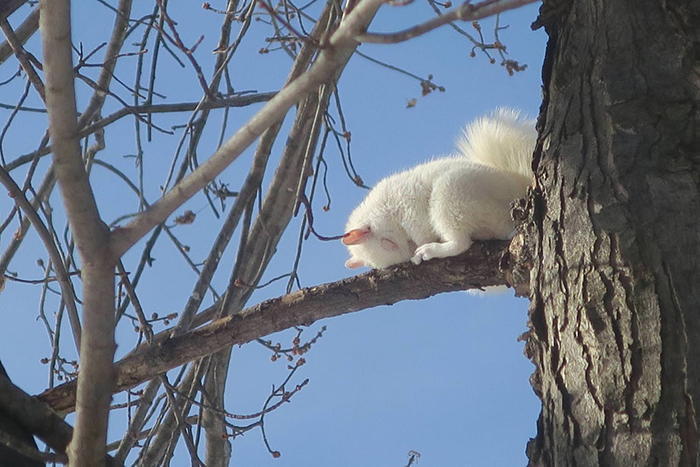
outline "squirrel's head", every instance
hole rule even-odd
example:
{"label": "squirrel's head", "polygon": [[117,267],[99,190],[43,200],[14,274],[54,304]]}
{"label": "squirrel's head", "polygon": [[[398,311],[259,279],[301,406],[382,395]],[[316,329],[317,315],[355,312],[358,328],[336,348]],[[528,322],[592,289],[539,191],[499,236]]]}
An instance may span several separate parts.
{"label": "squirrel's head", "polygon": [[347,246],[351,256],[345,263],[346,267],[353,269],[360,267],[382,268],[410,260],[416,248],[416,244],[411,240],[403,229],[399,227],[393,229],[389,228],[379,228],[365,224],[349,230],[342,238],[342,242]]}

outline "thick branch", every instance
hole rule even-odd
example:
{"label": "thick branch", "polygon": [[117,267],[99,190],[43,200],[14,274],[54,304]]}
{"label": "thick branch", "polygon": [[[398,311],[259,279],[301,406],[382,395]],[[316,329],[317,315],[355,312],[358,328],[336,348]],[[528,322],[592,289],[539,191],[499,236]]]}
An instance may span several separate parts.
{"label": "thick branch", "polygon": [[13,13],[20,7],[28,0],[6,0],[0,3],[0,21],[3,21]]}
{"label": "thick branch", "polygon": [[70,5],[68,0],[50,0],[41,2],[40,23],[46,80],[46,98],[55,171],[72,234],[81,257],[81,275],[84,285],[83,313],[84,325],[81,343],[81,365],[78,388],[78,406],[74,436],[68,452],[71,465],[75,467],[103,465],[105,456],[107,422],[112,385],[114,345],[114,261],[108,250],[108,232],[100,218],[81,155],[77,134],[78,128],[72,60]]}
{"label": "thick branch", "polygon": [[47,405],[26,393],[12,383],[6,375],[0,374],[0,413],[16,421],[29,432],[36,436],[58,453],[64,453],[72,435],[72,428],[61,418],[54,413]]}
{"label": "thick branch", "polygon": [[[406,300],[423,299],[440,293],[506,284],[505,272],[498,267],[509,243],[504,240],[474,244],[468,252],[457,257],[430,261],[417,266],[407,263],[381,270],[375,270],[335,282],[303,289],[284,296],[266,301],[234,315],[220,319],[188,333],[142,349],[116,363],[117,378],[116,391],[128,389],[146,381],[163,372],[228,347],[246,343],[258,338],[296,326],[309,325],[318,320]],[[75,382],[73,381],[44,392],[38,397],[63,414],[72,411],[75,403]]]}
{"label": "thick branch", "polygon": [[[59,455],[65,453],[73,434],[73,428],[59,416],[54,413],[48,405],[25,392],[11,382],[0,363],[0,415],[11,419],[21,426],[25,431],[37,437]],[[112,460],[106,456],[108,463]]]}
{"label": "thick branch", "polygon": [[77,113],[73,83],[72,53],[70,35],[70,8],[69,1],[51,2],[42,3],[41,10],[47,14],[40,17],[43,36],[44,58],[44,66],[47,84],[47,106],[49,117],[49,125],[56,175],[58,179],[64,204],[69,218],[71,230],[81,254],[86,258],[100,258],[104,251],[104,237],[102,224],[81,156],[81,152],[78,138]]}

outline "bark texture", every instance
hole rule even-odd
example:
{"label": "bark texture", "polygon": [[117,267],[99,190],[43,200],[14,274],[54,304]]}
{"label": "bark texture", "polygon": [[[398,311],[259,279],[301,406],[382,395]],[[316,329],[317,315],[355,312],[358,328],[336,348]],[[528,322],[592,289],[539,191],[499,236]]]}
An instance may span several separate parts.
{"label": "bark texture", "polygon": [[530,201],[528,236],[534,264],[531,274],[531,326],[526,351],[537,367],[531,383],[543,402],[537,436],[527,447],[531,466],[596,466],[699,465],[696,405],[700,399],[700,120],[698,111],[700,84],[700,1],[615,0],[578,1],[545,1],[537,25],[544,26],[550,37],[544,68],[545,97],[539,124],[541,136],[535,158],[537,186]]}

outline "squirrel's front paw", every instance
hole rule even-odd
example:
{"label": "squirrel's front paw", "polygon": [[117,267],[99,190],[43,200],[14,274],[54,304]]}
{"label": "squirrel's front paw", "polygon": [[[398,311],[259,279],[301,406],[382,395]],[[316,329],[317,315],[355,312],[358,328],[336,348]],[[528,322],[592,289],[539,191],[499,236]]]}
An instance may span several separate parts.
{"label": "squirrel's front paw", "polygon": [[420,246],[415,250],[414,255],[411,259],[412,262],[417,265],[424,261],[432,259],[436,257],[436,248],[440,245],[436,243],[428,243]]}
{"label": "squirrel's front paw", "polygon": [[419,246],[415,251],[414,255],[410,260],[415,264],[419,264],[423,261],[430,260],[436,258],[443,258],[457,255],[467,250],[471,244],[471,240],[461,240],[459,241],[450,241],[442,243],[437,242],[429,243]]}

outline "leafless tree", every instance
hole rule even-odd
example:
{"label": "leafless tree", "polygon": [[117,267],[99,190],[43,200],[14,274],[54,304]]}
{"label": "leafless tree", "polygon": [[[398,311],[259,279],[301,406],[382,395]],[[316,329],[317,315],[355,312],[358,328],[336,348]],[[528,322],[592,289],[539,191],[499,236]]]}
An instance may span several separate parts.
{"label": "leafless tree", "polygon": [[[408,30],[386,35],[367,32],[381,0],[330,1],[312,13],[287,1],[278,4],[229,2],[224,11],[216,64],[209,75],[201,68],[180,22],[169,15],[166,0],[155,1],[150,12],[139,18],[125,0],[114,9],[115,23],[106,46],[73,53],[68,1],[45,1],[14,31],[4,19],[24,1],[4,3],[1,25],[8,43],[0,53],[17,58],[27,89],[12,110],[12,116],[35,110],[48,112],[49,127],[32,152],[3,161],[0,178],[17,205],[1,227],[17,229],[0,262],[9,281],[8,268],[31,225],[47,251],[42,293],[61,291],[57,323],[47,323],[56,342],[50,374],[71,379],[33,398],[0,376],[0,408],[16,425],[2,430],[1,444],[29,460],[65,462],[77,465],[122,464],[131,451],[141,465],[166,465],[181,439],[195,465],[228,465],[231,435],[263,426],[264,416],[305,387],[285,380],[253,418],[230,418],[222,402],[231,346],[260,339],[271,332],[386,303],[474,286],[510,283],[531,299],[527,352],[537,367],[531,383],[543,402],[537,436],[527,447],[532,466],[667,465],[695,466],[700,462],[697,403],[700,396],[700,308],[698,257],[700,253],[700,132],[698,54],[700,47],[700,4],[691,0],[601,0],[596,2],[545,0],[537,23],[550,37],[543,69],[544,99],[538,125],[540,138],[534,155],[535,188],[514,211],[523,228],[512,241],[476,245],[461,257],[415,266],[408,264],[290,293],[253,306],[246,305],[294,212],[305,214],[305,230],[312,231],[314,163],[322,158],[327,139],[350,137],[329,119],[337,80],[359,41],[391,43],[409,39],[453,20],[474,20],[527,2],[488,1],[464,5]],[[190,260],[198,278],[173,327],[154,334],[154,319],[140,306],[137,286],[154,245],[162,236],[187,253],[172,226],[193,221],[194,213],[175,214],[189,198],[202,191],[214,209],[225,199],[227,215],[203,265]],[[151,202],[153,190],[141,172],[133,181],[119,167],[99,158],[110,126],[126,117],[134,120],[138,141],[165,130],[154,115],[192,111],[161,196]],[[253,18],[264,17],[274,31],[269,43],[295,58],[285,86],[273,94],[235,94],[227,71]],[[158,53],[176,56],[197,75],[199,102],[154,105]],[[88,176],[98,164],[122,179],[140,199],[139,211],[108,225],[98,212],[99,191]],[[250,120],[203,157],[202,136],[215,108],[227,108],[267,102]],[[107,449],[105,431],[112,393],[144,383],[123,441]],[[140,343],[113,366],[115,322],[128,316],[138,324]],[[258,141],[248,175],[234,193],[216,179],[254,141]],[[213,293],[212,277],[231,239],[239,239],[238,253],[224,293]],[[259,188],[284,116],[291,111],[294,119],[269,187]],[[277,356],[290,357],[290,379],[304,361],[302,355],[315,340],[300,334],[288,350],[261,339]],[[59,344],[60,321],[65,315],[80,353],[78,375]],[[70,234],[60,235],[49,193],[58,184]],[[138,63],[136,85],[126,86],[114,70],[129,55]],[[23,48],[40,22],[43,47],[41,59]],[[84,83],[94,91],[84,108],[75,108],[75,82]],[[205,458],[200,460],[192,426],[204,428]],[[32,433],[52,448],[46,455],[24,440]],[[503,50],[497,40],[488,45],[476,37],[474,46],[495,53]],[[133,268],[123,265],[133,248],[142,248]],[[56,415],[76,410],[74,429]],[[119,109],[103,118],[106,100],[120,102]],[[103,55],[94,78],[87,74],[97,53]],[[134,50],[123,47],[131,34],[142,35]],[[43,103],[41,107],[24,106],[28,95]],[[172,382],[165,371],[181,366],[182,370]],[[203,309],[204,298],[211,291],[214,304]],[[51,166],[39,162],[51,153]],[[436,85],[424,79],[426,91]],[[135,159],[142,169],[142,152]]]}
{"label": "leafless tree", "polygon": [[[289,295],[246,307],[294,213],[302,213],[307,236],[313,231],[312,203],[326,144],[349,142],[335,86],[359,42],[399,43],[448,23],[469,37],[475,49],[501,57],[508,72],[518,71],[521,65],[505,58],[503,45],[496,39],[486,43],[480,32],[473,38],[454,21],[476,21],[534,0],[488,0],[454,7],[430,0],[437,18],[393,34],[372,34],[367,28],[384,0],[363,0],[298,6],[287,0],[277,3],[230,0],[222,10],[203,4],[221,23],[215,63],[208,73],[197,58],[198,40],[182,18],[174,18],[166,0],[135,5],[129,0],[102,4],[113,12],[113,24],[104,42],[87,51],[72,33],[71,16],[82,7],[65,0],[43,2],[18,10],[26,1],[9,1],[0,5],[0,26],[7,41],[0,46],[0,61],[18,70],[6,84],[23,82],[23,92],[9,114],[0,139],[13,134],[18,120],[36,114],[33,149],[23,155],[1,151],[0,181],[15,202],[0,230],[16,229],[0,260],[0,272],[6,280],[23,281],[8,269],[33,228],[45,248],[44,278],[34,282],[42,304],[41,315],[53,344],[48,390],[34,399],[12,384],[7,377],[0,377],[0,410],[22,428],[19,432],[3,431],[2,444],[32,462],[69,462],[72,466],[122,465],[128,456],[141,465],[166,465],[179,441],[187,447],[193,465],[229,465],[231,438],[251,429],[263,429],[264,417],[292,398],[306,384],[290,382],[319,335],[308,338],[299,327],[327,317],[411,298],[422,298],[445,291],[506,283],[506,244],[478,245],[460,259],[432,262],[419,268],[405,265],[295,292],[295,269],[289,275]],[[290,361],[288,378],[272,392],[259,413],[240,417],[227,413],[223,400],[231,346],[256,340]],[[160,239],[172,242],[198,276],[188,300],[177,314],[163,317],[151,314],[140,305],[138,285]],[[229,74],[254,20],[269,24],[270,35],[261,54],[277,47],[294,60],[284,85],[277,92],[257,93],[235,92]],[[193,260],[174,227],[195,221],[194,211],[178,212],[189,199],[200,193],[219,216],[225,214],[203,265]],[[192,101],[160,103],[158,94],[162,57],[165,53],[192,72],[199,86]],[[175,134],[181,137],[163,183],[159,187],[145,170],[144,141]],[[94,181],[97,166],[117,179],[138,199],[138,210],[106,217],[103,211],[113,209],[97,201],[115,193]],[[106,431],[113,393],[145,384],[143,389],[129,395],[130,425],[119,443],[107,446]],[[108,148],[107,138],[125,130],[117,125],[131,119],[137,147],[134,178],[122,162],[99,156]],[[257,143],[247,175],[235,191],[220,181],[220,174],[252,144]],[[115,364],[115,326],[128,319],[140,335],[134,348]],[[218,294],[212,282],[223,254],[235,238],[240,245],[224,292]],[[271,172],[271,151],[288,113],[294,118],[268,188],[262,189],[263,174]],[[264,103],[241,127],[229,129],[230,109]],[[288,349],[262,339],[271,332],[296,327],[301,330]],[[66,319],[80,357],[74,362],[60,335]],[[206,146],[203,137],[224,115],[217,147]],[[162,124],[169,116],[189,112],[187,124],[173,131]],[[43,307],[54,295],[58,297],[56,320],[50,323]],[[51,449],[43,454],[25,440],[32,433]],[[202,460],[193,427],[203,429],[206,450]],[[135,70],[134,83],[127,83],[120,65],[127,61]],[[74,411],[76,415],[73,428],[56,415]],[[424,94],[439,88],[429,79],[420,79]],[[24,19],[16,29],[6,19],[16,11]],[[358,185],[363,184],[345,153],[349,174]],[[76,88],[89,95],[84,106],[76,105]],[[158,334],[152,330],[155,323],[176,323]],[[165,372],[182,367],[175,381]],[[41,47],[31,40],[40,31]],[[203,309],[209,294],[213,304]],[[52,193],[58,185],[60,202]]]}

